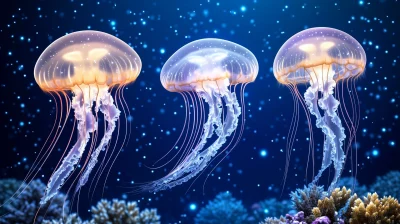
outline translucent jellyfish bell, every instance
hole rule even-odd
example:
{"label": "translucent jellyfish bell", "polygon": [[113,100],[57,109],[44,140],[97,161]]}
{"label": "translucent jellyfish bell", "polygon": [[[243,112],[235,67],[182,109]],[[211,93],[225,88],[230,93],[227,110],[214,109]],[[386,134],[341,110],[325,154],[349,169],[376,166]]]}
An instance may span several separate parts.
{"label": "translucent jellyfish bell", "polygon": [[275,58],[273,68],[276,79],[283,84],[291,83],[295,84],[302,83],[308,83],[312,78],[307,70],[321,69],[324,64],[326,69],[332,65],[332,72],[335,72],[333,79],[338,80],[361,75],[365,69],[366,61],[366,56],[364,50],[357,40],[345,32],[336,29],[325,27],[320,27],[316,28],[311,28],[300,32],[288,39],[280,49]]}
{"label": "translucent jellyfish bell", "polygon": [[71,88],[84,84],[85,85],[104,85],[108,87],[115,85],[122,85],[135,81],[138,76],[142,66],[140,58],[134,50],[128,45],[119,39],[109,34],[96,31],[79,31],[67,35],[58,39],[49,46],[46,49],[39,58],[36,64],[34,71],[35,80],[44,91],[54,91],[71,90]]}
{"label": "translucent jellyfish bell", "polygon": [[[170,152],[178,152],[175,156],[164,164],[155,168],[161,168],[175,158],[181,158],[170,173],[158,180],[142,185],[138,191],[155,191],[164,190],[184,183],[204,171],[211,161],[227,150],[234,148],[239,142],[244,129],[244,117],[239,121],[240,116],[244,110],[244,88],[246,84],[254,81],[258,72],[258,63],[254,55],[247,49],[235,43],[220,39],[202,39],[190,43],[182,47],[171,56],[164,65],[161,71],[161,83],[168,91],[181,93],[185,102],[186,110],[185,123],[179,139],[169,152],[156,163],[165,158]],[[207,116],[204,106],[206,102],[209,107]],[[210,138],[214,136],[216,140],[210,143]],[[236,96],[237,85],[239,96]],[[179,150],[174,149],[179,144]],[[229,142],[222,148],[229,138]]]}
{"label": "translucent jellyfish bell", "polygon": [[161,73],[161,82],[165,89],[172,92],[191,91],[198,91],[203,87],[204,81],[209,81],[228,80],[230,85],[253,82],[258,74],[258,63],[254,55],[247,49],[235,43],[224,40],[211,38],[194,41],[181,48],[170,57],[163,67]]}
{"label": "translucent jellyfish bell", "polygon": [[[342,172],[347,154],[355,137],[358,126],[359,116],[359,109],[357,91],[355,87],[354,80],[364,72],[366,63],[366,57],[364,49],[351,35],[339,30],[325,27],[309,28],[300,32],[288,39],[279,50],[275,58],[273,67],[274,75],[278,82],[289,87],[295,99],[299,99],[303,107],[307,107],[307,117],[310,129],[310,150],[313,150],[313,142],[312,127],[310,123],[310,114],[316,116],[316,126],[322,130],[325,136],[324,140],[322,166],[318,173],[315,177],[313,183],[317,182],[324,171],[333,163],[335,171],[329,190],[333,190]],[[296,84],[309,83],[310,85],[302,98]],[[294,134],[290,133],[287,150],[289,156],[294,140]],[[298,121],[298,102],[294,114],[294,121]],[[346,107],[345,99],[350,99],[350,109]],[[345,126],[350,135],[346,143]],[[288,170],[288,164],[285,171],[285,177]],[[346,86],[341,81],[346,79]],[[344,97],[344,94],[349,94],[349,97]],[[291,132],[297,129],[291,127]],[[342,126],[342,119],[346,124]],[[322,116],[320,109],[324,112]],[[343,91],[344,87],[348,91]],[[333,91],[338,88],[336,93]]]}

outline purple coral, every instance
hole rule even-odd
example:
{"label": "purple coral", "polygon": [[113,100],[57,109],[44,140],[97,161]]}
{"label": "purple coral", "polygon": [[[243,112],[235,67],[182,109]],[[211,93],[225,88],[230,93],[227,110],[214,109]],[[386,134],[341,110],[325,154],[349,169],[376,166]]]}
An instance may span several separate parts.
{"label": "purple coral", "polygon": [[307,224],[304,220],[304,213],[305,212],[301,211],[299,212],[293,216],[289,215],[291,214],[286,214],[286,224]]}
{"label": "purple coral", "polygon": [[326,216],[321,216],[323,217],[318,217],[314,222],[313,220],[312,224],[331,224],[331,223],[330,219]]}

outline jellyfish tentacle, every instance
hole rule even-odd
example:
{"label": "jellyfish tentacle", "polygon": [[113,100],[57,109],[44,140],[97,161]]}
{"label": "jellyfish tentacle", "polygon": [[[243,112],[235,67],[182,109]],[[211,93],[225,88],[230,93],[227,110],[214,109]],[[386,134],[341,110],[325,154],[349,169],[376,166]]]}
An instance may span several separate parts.
{"label": "jellyfish tentacle", "polygon": [[59,190],[74,169],[76,164],[78,163],[90,138],[90,134],[97,129],[97,124],[94,116],[91,110],[92,104],[92,99],[86,101],[84,95],[87,95],[81,91],[75,91],[75,95],[72,99],[72,107],[75,113],[75,117],[78,122],[77,127],[78,133],[78,137],[77,141],[71,149],[68,154],[63,160],[61,164],[51,177],[48,183],[45,191],[40,203],[42,205],[49,201],[53,196],[57,194]]}
{"label": "jellyfish tentacle", "polygon": [[318,108],[318,84],[313,84],[311,83],[310,87],[307,89],[304,95],[304,98],[310,112],[310,113],[316,117],[316,127],[322,129],[322,130],[325,136],[325,140],[323,146],[323,155],[322,164],[321,168],[318,173],[315,177],[312,183],[316,183],[322,175],[323,171],[331,164],[331,153],[332,149],[331,142],[330,137],[331,139],[331,132],[325,121]]}
{"label": "jellyfish tentacle", "polygon": [[[201,144],[198,145],[185,159],[182,163],[178,166],[167,176],[150,184],[150,191],[158,191],[168,189],[186,182],[198,174],[208,166],[210,161],[216,154],[221,147],[236,128],[238,124],[238,119],[241,113],[241,111],[239,103],[234,92],[230,92],[226,86],[218,92],[213,91],[209,92],[205,92],[201,95],[210,106],[209,118],[204,126],[204,131]],[[219,138],[207,148],[202,150],[206,142],[206,136],[209,136],[213,123],[218,127],[214,131]],[[226,113],[226,118],[222,124],[222,100],[227,108]]]}
{"label": "jellyfish tentacle", "polygon": [[76,192],[83,186],[85,185],[91,172],[98,161],[98,157],[101,151],[104,151],[111,140],[112,134],[116,127],[116,122],[118,119],[121,112],[114,104],[114,101],[111,95],[107,90],[103,90],[102,96],[100,99],[99,110],[105,115],[104,118],[107,123],[107,128],[102,139],[101,140],[98,146],[91,155],[90,160],[84,172],[80,178],[75,191]]}
{"label": "jellyfish tentacle", "polygon": [[331,146],[332,148],[332,158],[335,170],[335,174],[328,191],[332,191],[334,189],[337,182],[340,177],[345,159],[345,154],[343,148],[343,142],[346,136],[345,131],[337,112],[338,107],[340,103],[333,95],[333,90],[337,83],[332,79],[327,82],[324,89],[323,96],[318,102],[320,108],[324,110],[324,118],[325,122],[330,129],[333,135],[331,140],[332,142]]}
{"label": "jellyfish tentacle", "polygon": [[[325,136],[323,155],[322,166],[318,173],[313,180],[314,185],[318,181],[324,171],[333,163],[335,170],[334,178],[329,187],[329,191],[333,190],[341,174],[345,157],[343,149],[343,142],[345,138],[344,128],[338,115],[337,110],[340,102],[333,97],[333,90],[337,83],[330,77],[328,80],[324,82],[323,86],[318,86],[318,84],[312,85],[308,88],[304,96],[306,102],[311,113],[317,118],[316,127],[321,128]],[[318,91],[323,92],[322,98],[318,99]],[[321,116],[318,106],[324,111],[324,116]]]}
{"label": "jellyfish tentacle", "polygon": [[170,188],[188,181],[192,178],[197,175],[207,167],[212,158],[216,155],[218,151],[226,141],[227,139],[237,127],[238,123],[238,119],[241,113],[240,106],[235,93],[231,92],[230,93],[226,87],[222,92],[218,94],[225,103],[227,110],[226,117],[223,124],[219,122],[220,126],[220,131],[216,132],[219,138],[210,146],[206,149],[202,151],[197,154],[192,154],[192,158],[188,160],[192,162],[190,170],[183,170],[184,174],[183,178],[174,181],[170,183]]}
{"label": "jellyfish tentacle", "polygon": [[197,145],[177,167],[173,170],[166,176],[160,179],[150,183],[146,188],[146,190],[154,191],[158,191],[168,189],[187,181],[188,180],[184,180],[186,173],[189,173],[196,168],[196,164],[199,152],[203,149],[205,144],[207,143],[207,139],[211,137],[216,129],[215,130],[214,125],[218,126],[222,122],[218,121],[220,113],[222,113],[222,108],[218,108],[218,104],[216,101],[217,98],[214,96],[212,91],[206,88],[201,94],[201,96],[209,106],[209,111],[208,118],[203,128],[203,133],[200,141]]}

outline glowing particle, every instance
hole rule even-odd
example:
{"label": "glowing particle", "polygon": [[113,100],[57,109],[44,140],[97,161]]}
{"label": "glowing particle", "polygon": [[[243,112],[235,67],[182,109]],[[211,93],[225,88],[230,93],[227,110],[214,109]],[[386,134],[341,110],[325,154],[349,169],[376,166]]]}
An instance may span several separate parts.
{"label": "glowing particle", "polygon": [[246,6],[241,6],[240,10],[243,12],[245,12],[247,10]]}
{"label": "glowing particle", "polygon": [[191,211],[195,211],[197,209],[197,205],[193,203],[192,204],[191,203],[189,207]]}
{"label": "glowing particle", "polygon": [[260,152],[260,156],[263,157],[267,157],[268,155],[268,151],[266,149],[262,149]]}

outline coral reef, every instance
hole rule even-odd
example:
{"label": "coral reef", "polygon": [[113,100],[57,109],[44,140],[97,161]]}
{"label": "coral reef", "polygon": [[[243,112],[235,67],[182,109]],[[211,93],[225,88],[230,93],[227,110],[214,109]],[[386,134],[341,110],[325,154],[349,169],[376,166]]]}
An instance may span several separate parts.
{"label": "coral reef", "polygon": [[225,193],[225,192],[217,195],[215,199],[211,201],[204,207],[200,211],[197,215],[195,219],[195,224],[222,224],[220,223],[229,224],[241,224],[248,223],[248,215],[247,211],[240,200],[235,199],[230,193]]}
{"label": "coral reef", "polygon": [[306,217],[312,215],[312,209],[318,205],[318,201],[324,197],[325,195],[323,187],[311,184],[308,186],[304,186],[304,189],[296,189],[296,191],[292,192],[291,192],[290,196],[293,203],[294,208],[298,211],[302,211]]}
{"label": "coral reef", "polygon": [[[0,182],[0,204],[5,204],[0,209],[0,223],[18,223],[22,224],[27,223],[33,223],[36,215],[36,223],[42,223],[43,219],[61,219],[63,212],[63,205],[64,207],[64,212],[67,212],[68,202],[65,195],[61,193],[57,195],[49,202],[42,206],[39,204],[46,187],[40,180],[34,180],[28,185],[15,179],[2,179]],[[7,201],[16,191],[15,198],[9,202]]]}
{"label": "coral reef", "polygon": [[[342,210],[342,213],[345,214],[349,215],[350,207],[351,209],[351,204],[347,205],[348,202],[351,197],[352,199],[351,190],[347,190],[346,187],[342,187],[341,189],[337,188],[332,192],[329,198],[327,197],[323,198],[318,201],[318,205],[312,209],[313,216],[316,218],[324,216],[330,219],[331,220],[335,220],[336,212]],[[356,197],[354,197],[352,201],[354,201]]]}
{"label": "coral reef", "polygon": [[65,218],[61,218],[57,220],[45,220],[41,223],[44,224],[94,224],[94,222],[90,221],[85,221],[83,222],[79,216],[75,213],[72,213]]}
{"label": "coral reef", "polygon": [[260,221],[264,220],[268,217],[278,217],[283,214],[291,213],[295,213],[292,206],[291,202],[287,200],[284,200],[280,201],[275,198],[270,198],[272,199],[267,199],[254,204],[253,204],[251,208],[253,212],[253,216],[255,220]]}
{"label": "coral reef", "polygon": [[293,216],[288,214],[286,216],[286,223],[289,224],[307,224],[306,220],[305,222],[305,217],[304,212],[301,211],[299,212]]}
{"label": "coral reef", "polygon": [[94,223],[103,224],[113,223],[114,224],[158,224],[161,217],[157,215],[157,209],[146,209],[140,213],[136,202],[127,202],[120,200],[115,199],[111,202],[103,199],[98,203],[96,207],[92,207],[92,215]]}
{"label": "coral reef", "polygon": [[261,224],[286,224],[286,220],[285,218],[281,216],[278,220],[278,218],[266,218],[264,222]]}
{"label": "coral reef", "polygon": [[359,199],[355,200],[355,204],[352,208],[352,212],[350,222],[350,224],[387,224],[400,223],[400,205],[397,199],[395,199],[392,197],[384,197],[380,199],[377,193],[372,194],[368,194],[367,197],[364,197],[364,200]]}
{"label": "coral reef", "polygon": [[391,171],[385,175],[377,177],[376,181],[370,186],[370,192],[375,192],[379,195],[384,196],[391,196],[395,198],[400,198],[400,171]]}
{"label": "coral reef", "polygon": [[314,222],[313,220],[312,224],[331,224],[331,222],[329,218],[325,216],[321,216],[323,217],[318,217]]}
{"label": "coral reef", "polygon": [[91,208],[92,214],[92,219],[89,221],[82,221],[75,213],[70,215],[64,219],[52,220],[47,220],[42,223],[45,224],[61,224],[65,223],[72,224],[160,224],[160,217],[157,213],[157,209],[146,209],[140,212],[139,208],[136,202],[127,202],[120,200],[115,199],[111,201],[113,202],[103,199],[98,202],[96,206]]}

